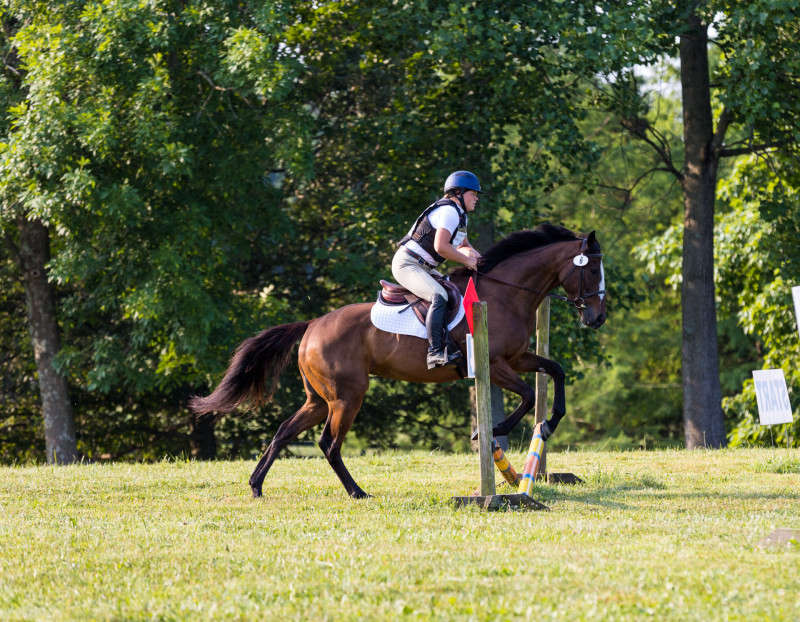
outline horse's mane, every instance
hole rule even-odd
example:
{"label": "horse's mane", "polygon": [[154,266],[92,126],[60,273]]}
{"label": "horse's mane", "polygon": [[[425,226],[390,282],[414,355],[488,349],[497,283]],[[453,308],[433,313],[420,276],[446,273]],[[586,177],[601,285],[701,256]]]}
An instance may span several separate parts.
{"label": "horse's mane", "polygon": [[[504,260],[523,252],[558,242],[575,240],[579,239],[573,232],[564,227],[548,223],[544,223],[531,230],[524,230],[512,233],[493,245],[483,254],[478,263],[479,272],[487,273]],[[468,275],[472,272],[465,268],[460,268],[451,273],[454,275],[462,273]]]}

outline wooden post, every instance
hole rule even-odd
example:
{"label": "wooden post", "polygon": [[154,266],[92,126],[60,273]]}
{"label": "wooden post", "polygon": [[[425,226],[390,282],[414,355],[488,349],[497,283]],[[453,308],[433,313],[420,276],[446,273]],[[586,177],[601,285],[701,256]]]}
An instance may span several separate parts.
{"label": "wooden post", "polygon": [[[536,354],[549,359],[550,298],[545,298],[537,310],[536,323]],[[535,393],[535,423],[537,424],[547,419],[547,386],[548,378],[547,374],[539,372],[536,376]],[[577,484],[584,481],[571,472],[547,472],[546,451],[546,444],[543,444],[541,452],[540,469],[537,478],[541,478],[550,483]]]}
{"label": "wooden post", "polygon": [[472,304],[473,316],[473,339],[475,370],[475,407],[477,418],[478,443],[481,481],[479,494],[475,493],[469,496],[454,496],[451,500],[456,506],[477,505],[486,510],[496,510],[504,508],[512,508],[538,510],[548,510],[548,507],[526,494],[496,494],[494,468],[492,425],[492,408],[488,332],[487,302],[476,302]]}
{"label": "wooden post", "polygon": [[[537,310],[536,321],[536,354],[549,359],[549,342],[550,300],[547,296],[542,302]],[[539,372],[536,374],[535,391],[535,423],[537,424],[547,419],[547,384],[548,378],[547,374]],[[540,463],[539,477],[547,479],[546,448],[543,448]]]}
{"label": "wooden post", "polygon": [[489,354],[487,302],[475,302],[473,306],[473,331],[475,362],[475,387],[480,469],[481,477],[481,496],[495,495],[494,463],[492,453],[492,419]]}

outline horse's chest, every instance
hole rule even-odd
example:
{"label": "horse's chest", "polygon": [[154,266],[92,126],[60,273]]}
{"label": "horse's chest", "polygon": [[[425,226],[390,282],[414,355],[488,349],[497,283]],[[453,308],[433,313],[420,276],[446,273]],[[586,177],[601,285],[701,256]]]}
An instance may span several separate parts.
{"label": "horse's chest", "polygon": [[503,355],[506,359],[510,360],[522,355],[529,349],[530,333],[524,324],[517,322],[510,322],[508,323],[499,325],[495,331],[490,330],[489,336],[490,348],[493,351]]}

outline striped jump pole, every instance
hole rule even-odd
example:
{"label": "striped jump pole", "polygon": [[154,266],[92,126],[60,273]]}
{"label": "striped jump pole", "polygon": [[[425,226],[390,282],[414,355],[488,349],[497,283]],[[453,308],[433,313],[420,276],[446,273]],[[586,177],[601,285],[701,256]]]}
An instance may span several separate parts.
{"label": "striped jump pole", "polygon": [[542,424],[540,423],[535,426],[525,463],[524,469],[520,479],[518,493],[530,496],[533,490],[533,485],[539,472],[544,454],[545,443],[542,437],[541,430]]}
{"label": "striped jump pole", "polygon": [[493,454],[494,464],[501,473],[508,484],[518,488],[521,477],[512,466],[506,456],[502,448],[499,444],[496,439],[493,439]]}

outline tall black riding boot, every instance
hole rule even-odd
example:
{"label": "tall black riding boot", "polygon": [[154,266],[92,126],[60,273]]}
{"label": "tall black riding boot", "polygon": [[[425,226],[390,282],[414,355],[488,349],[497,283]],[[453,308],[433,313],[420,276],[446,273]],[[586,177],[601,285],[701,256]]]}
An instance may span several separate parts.
{"label": "tall black riding boot", "polygon": [[428,334],[428,338],[429,346],[427,356],[427,365],[428,369],[449,364],[457,360],[460,356],[460,351],[448,354],[445,347],[446,343],[445,320],[447,299],[440,296],[434,296],[428,311],[426,318],[426,327]]}

